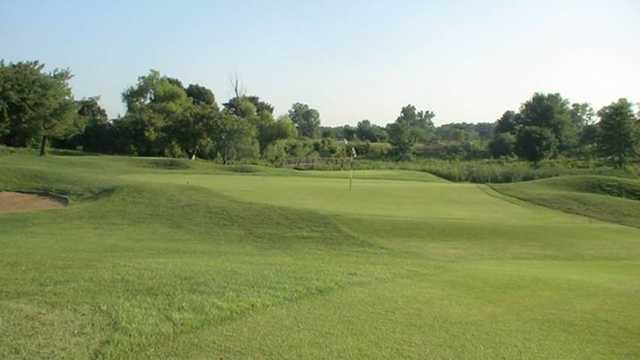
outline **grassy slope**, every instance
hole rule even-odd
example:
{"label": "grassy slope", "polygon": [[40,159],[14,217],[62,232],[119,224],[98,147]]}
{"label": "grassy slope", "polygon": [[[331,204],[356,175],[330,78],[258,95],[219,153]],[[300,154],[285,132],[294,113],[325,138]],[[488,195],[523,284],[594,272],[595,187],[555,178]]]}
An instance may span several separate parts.
{"label": "grassy slope", "polygon": [[65,192],[73,197],[69,209],[0,215],[0,284],[0,358],[64,357],[69,358],[324,358],[615,358],[640,356],[640,269],[640,230],[586,219],[516,202],[508,202],[473,185],[406,181],[420,175],[400,172],[370,175],[404,180],[367,180],[357,172],[352,194],[346,191],[346,179],[324,177],[258,168],[246,176],[197,162],[164,163],[157,160],[104,157],[52,157],[46,160],[21,155],[0,157],[0,189]]}
{"label": "grassy slope", "polygon": [[520,183],[492,185],[494,189],[506,195],[547,207],[606,221],[613,222],[636,227],[640,227],[640,181],[631,179],[599,176],[573,176],[547,179]]}

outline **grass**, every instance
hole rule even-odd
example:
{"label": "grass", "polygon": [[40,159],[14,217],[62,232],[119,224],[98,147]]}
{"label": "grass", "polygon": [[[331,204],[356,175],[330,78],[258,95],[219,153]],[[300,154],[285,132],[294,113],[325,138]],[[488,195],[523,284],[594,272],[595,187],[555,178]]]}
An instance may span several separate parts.
{"label": "grass", "polygon": [[[278,359],[323,358],[349,359],[502,358],[577,359],[640,358],[640,229],[616,224],[625,218],[612,218],[607,222],[563,212],[522,201],[530,187],[553,187],[557,194],[580,193],[569,180],[561,186],[534,182],[493,189],[484,185],[449,183],[425,173],[396,170],[355,171],[353,192],[347,192],[346,172],[310,172],[242,166],[230,169],[205,162],[101,156],[54,156],[44,159],[20,153],[0,157],[0,190],[46,191],[69,195],[72,201],[67,209],[0,215],[0,359],[66,358],[118,359],[169,358]],[[633,194],[635,183],[614,186],[585,188],[611,189],[606,194]],[[619,201],[638,201],[598,194]]]}
{"label": "grass", "polygon": [[506,195],[551,208],[602,220],[640,228],[640,181],[633,179],[628,179],[600,176],[577,176],[547,179],[520,183],[493,185],[494,189]]}
{"label": "grass", "polygon": [[[632,164],[622,169],[616,169],[604,164],[594,161],[563,159],[546,160],[535,166],[528,162],[511,159],[454,160],[426,159],[399,162],[359,159],[352,165],[359,170],[407,170],[432,174],[444,179],[455,182],[490,183],[508,183],[571,175],[611,175],[621,177],[636,178],[640,173],[638,164]],[[318,160],[310,168],[317,170],[337,170],[349,162],[334,163]]]}

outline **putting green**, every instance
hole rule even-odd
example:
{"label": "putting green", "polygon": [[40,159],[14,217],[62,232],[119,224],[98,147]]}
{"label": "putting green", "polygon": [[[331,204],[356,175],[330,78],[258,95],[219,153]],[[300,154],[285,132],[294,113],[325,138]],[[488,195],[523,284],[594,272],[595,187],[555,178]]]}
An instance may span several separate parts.
{"label": "putting green", "polygon": [[541,208],[534,208],[522,202],[518,204],[506,200],[501,196],[483,185],[451,183],[361,179],[356,171],[352,192],[348,192],[348,182],[347,178],[269,176],[201,175],[171,174],[126,176],[126,178],[146,182],[181,184],[200,186],[244,201],[354,216],[375,216],[413,220],[439,220],[474,222],[482,221],[501,222],[568,222],[576,223],[585,222],[584,218],[566,216]]}

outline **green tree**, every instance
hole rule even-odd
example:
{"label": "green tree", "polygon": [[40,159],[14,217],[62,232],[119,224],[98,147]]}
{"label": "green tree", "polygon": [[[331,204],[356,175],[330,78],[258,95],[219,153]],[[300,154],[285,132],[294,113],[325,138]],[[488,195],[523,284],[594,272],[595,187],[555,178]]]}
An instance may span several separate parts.
{"label": "green tree", "polygon": [[569,101],[565,99],[559,94],[548,94],[536,93],[533,97],[522,105],[520,112],[521,117],[519,121],[522,126],[543,128],[551,131],[555,138],[560,152],[569,149],[577,143],[577,128],[573,122],[571,109],[569,105]]}
{"label": "green tree", "polygon": [[289,111],[288,113],[290,118],[296,126],[299,135],[311,138],[317,138],[320,134],[320,116],[318,111],[310,107],[306,104],[299,103],[295,103]]}
{"label": "green tree", "polygon": [[213,92],[209,89],[203,86],[196,84],[191,84],[185,89],[186,94],[192,101],[195,105],[204,106],[208,106],[213,108],[218,109]]}
{"label": "green tree", "polygon": [[[237,96],[227,101],[229,102],[223,104],[224,108],[232,114],[242,117],[246,117],[251,116],[253,112],[257,115],[264,113],[273,114],[274,109],[272,105],[266,102],[261,100],[258,96]],[[250,109],[249,104],[253,110],[249,110]],[[251,113],[247,113],[250,111]]]}
{"label": "green tree", "polygon": [[495,134],[510,133],[515,135],[517,133],[518,127],[520,124],[520,115],[513,111],[509,110],[504,113],[496,122],[495,130]]}
{"label": "green tree", "polygon": [[286,140],[278,140],[268,145],[265,149],[263,153],[263,159],[264,159],[275,165],[283,165],[288,157]]}
{"label": "green tree", "polygon": [[84,151],[103,152],[107,153],[111,152],[110,145],[111,141],[110,136],[110,125],[106,111],[99,105],[100,96],[95,96],[76,101],[77,115],[74,122],[73,128],[77,134],[67,139],[58,139],[55,143],[55,147],[69,148],[74,149],[81,146]]}
{"label": "green tree", "polygon": [[267,146],[279,140],[283,140],[297,137],[297,130],[288,115],[282,115],[277,120],[263,121],[258,129],[258,134],[261,152],[263,153]]}
{"label": "green tree", "polygon": [[226,164],[234,160],[244,158],[254,158],[258,156],[259,152],[259,145],[256,139],[256,130],[254,126],[245,119],[237,116],[228,111],[223,111],[213,126],[212,136],[213,148],[216,155]]}
{"label": "green tree", "polygon": [[408,159],[412,157],[415,144],[420,141],[424,142],[433,134],[434,128],[432,120],[436,115],[432,112],[427,110],[423,111],[417,111],[414,105],[408,105],[402,108],[401,113],[394,123],[387,125],[387,132],[389,137],[389,141],[394,147],[396,154],[399,159]]}
{"label": "green tree", "polygon": [[601,120],[598,124],[600,130],[597,140],[597,148],[600,155],[609,158],[615,166],[622,167],[638,154],[636,149],[640,144],[637,121],[634,115],[632,104],[626,99],[621,99],[603,108],[597,113]]}
{"label": "green tree", "polygon": [[517,135],[515,147],[516,154],[520,157],[536,164],[540,161],[551,156],[554,153],[557,146],[557,141],[552,131],[546,128],[531,126],[525,126],[520,129]]}
{"label": "green tree", "polygon": [[592,156],[597,148],[597,143],[600,131],[599,125],[595,124],[589,124],[584,126],[581,130],[579,134],[578,144],[581,155],[586,156]]}
{"label": "green tree", "polygon": [[72,75],[68,69],[56,69],[49,73],[44,72],[44,65],[36,61],[22,62],[6,65],[0,61],[0,137],[5,144],[15,146],[28,146],[40,138],[40,155],[46,155],[47,142],[51,138],[64,138],[72,136],[78,129],[76,118],[76,107],[69,84]]}
{"label": "green tree", "polygon": [[343,128],[342,132],[344,139],[348,140],[349,141],[355,140],[357,135],[357,129],[349,125],[344,125]]}
{"label": "green tree", "polygon": [[40,151],[41,156],[46,155],[47,143],[48,139],[53,138],[67,138],[82,130],[82,126],[75,121],[77,118],[77,110],[71,89],[68,83],[72,77],[70,71],[66,69],[62,70],[56,69],[47,77],[46,86],[43,96],[45,101],[40,109],[40,134],[41,138]]}
{"label": "green tree", "polygon": [[207,148],[210,144],[219,114],[217,110],[211,106],[194,105],[182,112],[178,118],[170,125],[170,137],[192,160],[201,151]]}
{"label": "green tree", "polygon": [[503,133],[496,134],[494,138],[489,142],[488,147],[490,153],[492,157],[496,158],[504,156],[509,156],[514,153],[516,140],[514,136],[510,133],[507,132]]}
{"label": "green tree", "polygon": [[0,138],[5,145],[22,147],[30,145],[38,135],[41,112],[44,101],[44,90],[47,86],[47,75],[43,71],[44,65],[36,61],[31,62],[19,62],[6,65],[0,61]]}
{"label": "green tree", "polygon": [[380,142],[385,140],[387,136],[385,129],[372,123],[368,120],[363,120],[358,123],[356,129],[356,135],[358,139],[373,142]]}
{"label": "green tree", "polygon": [[387,126],[387,132],[389,135],[389,142],[393,145],[396,156],[401,160],[409,160],[412,156],[416,140],[414,136],[412,136],[412,130],[408,123],[404,122],[395,122]]}
{"label": "green tree", "polygon": [[136,153],[142,155],[163,155],[169,142],[168,130],[173,128],[172,123],[182,118],[182,113],[192,107],[192,101],[187,95],[182,86],[173,79],[161,76],[159,72],[152,69],[148,75],[139,77],[138,82],[135,86],[129,88],[123,94],[123,99],[127,107],[127,113],[123,121],[129,122],[126,127],[130,142]]}
{"label": "green tree", "polygon": [[570,115],[573,125],[579,130],[583,129],[586,126],[593,124],[593,120],[595,116],[595,112],[589,103],[575,103],[571,105]]}

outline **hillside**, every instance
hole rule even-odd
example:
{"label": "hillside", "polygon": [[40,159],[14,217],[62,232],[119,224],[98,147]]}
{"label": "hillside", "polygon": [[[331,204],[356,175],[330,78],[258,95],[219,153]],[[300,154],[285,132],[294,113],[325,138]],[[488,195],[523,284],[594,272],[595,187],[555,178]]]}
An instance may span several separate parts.
{"label": "hillside", "polygon": [[640,180],[600,176],[567,176],[519,183],[492,185],[492,188],[504,194],[533,203],[562,211],[586,216],[605,221],[636,227],[640,227]]}

